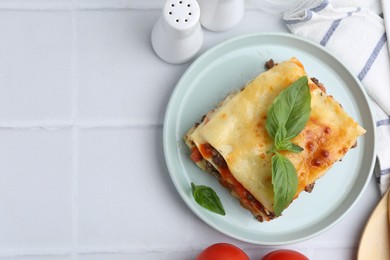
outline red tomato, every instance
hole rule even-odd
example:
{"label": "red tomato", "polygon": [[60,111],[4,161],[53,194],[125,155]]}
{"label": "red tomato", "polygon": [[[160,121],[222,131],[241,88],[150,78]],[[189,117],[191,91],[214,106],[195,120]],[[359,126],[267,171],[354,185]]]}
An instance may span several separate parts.
{"label": "red tomato", "polygon": [[197,256],[196,260],[249,260],[249,257],[239,248],[233,245],[226,243],[219,243],[210,246],[205,249]]}
{"label": "red tomato", "polygon": [[300,253],[292,250],[288,250],[284,249],[286,250],[277,250],[270,253],[266,255],[261,259],[263,260],[309,260],[307,257]]}

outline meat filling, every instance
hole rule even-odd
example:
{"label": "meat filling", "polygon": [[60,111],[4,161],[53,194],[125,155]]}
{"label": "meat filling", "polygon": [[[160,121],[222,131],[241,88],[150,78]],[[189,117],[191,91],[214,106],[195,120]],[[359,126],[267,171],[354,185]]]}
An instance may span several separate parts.
{"label": "meat filling", "polygon": [[268,70],[274,67],[275,65],[274,61],[272,60],[274,59],[272,59],[268,60],[265,64],[265,68]]}
{"label": "meat filling", "polygon": [[[229,169],[225,160],[221,154],[213,147],[207,143],[199,146],[199,150],[195,145],[192,152],[192,153],[201,154],[202,158],[202,163],[206,171],[217,177],[220,184],[229,189],[233,195],[238,198],[242,206],[246,208],[252,212],[257,220],[261,222],[265,220],[269,220],[275,217],[274,213],[268,212],[260,202],[234,178]],[[198,156],[191,156],[191,158],[195,158]]]}
{"label": "meat filling", "polygon": [[326,89],[324,85],[320,82],[319,81],[317,78],[313,77],[311,79],[320,89],[322,91],[326,93]]}

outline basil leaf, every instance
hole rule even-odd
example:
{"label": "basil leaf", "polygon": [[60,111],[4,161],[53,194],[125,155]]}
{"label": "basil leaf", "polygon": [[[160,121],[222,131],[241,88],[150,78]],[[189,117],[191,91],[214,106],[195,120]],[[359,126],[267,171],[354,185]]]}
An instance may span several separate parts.
{"label": "basil leaf", "polygon": [[276,153],[272,158],[272,181],[274,192],[274,211],[276,216],[280,216],[282,212],[292,201],[297,191],[298,179],[295,168],[291,161],[286,157],[278,153]]}
{"label": "basil leaf", "polygon": [[284,149],[286,150],[294,153],[298,153],[304,150],[303,148],[295,144],[290,142],[289,144],[290,144],[289,146]]}
{"label": "basil leaf", "polygon": [[283,141],[279,143],[275,143],[275,146],[276,150],[281,151],[289,151],[294,153],[298,153],[304,150],[303,149],[303,148],[295,144],[290,142],[291,141],[284,140]]}
{"label": "basil leaf", "polygon": [[207,186],[201,185],[198,186],[193,183],[191,183],[192,190],[192,194],[196,202],[201,206],[211,211],[221,215],[225,215],[225,211],[221,202],[218,196],[215,191],[211,188]]}
{"label": "basil leaf", "polygon": [[274,138],[275,144],[276,146],[286,140],[287,131],[284,125],[281,125],[277,130],[277,131]]}
{"label": "basil leaf", "polygon": [[311,95],[307,77],[303,76],[293,83],[276,97],[271,106],[267,115],[266,128],[268,133],[274,140],[274,146],[266,153],[271,152],[275,153],[272,157],[272,181],[274,192],[274,211],[276,216],[280,216],[282,212],[292,201],[298,189],[298,179],[295,167],[289,159],[277,151],[288,151],[296,153],[302,152],[303,148],[289,141],[298,135],[302,131],[310,117],[311,107]]}
{"label": "basil leaf", "polygon": [[311,108],[310,106],[311,102],[311,98],[310,89],[308,85],[308,80],[306,76],[303,76],[293,83],[279,94],[274,100],[267,114],[266,129],[270,136],[275,139],[277,133],[280,127],[284,126],[286,131],[283,139],[289,140],[297,136],[305,126],[310,116]]}

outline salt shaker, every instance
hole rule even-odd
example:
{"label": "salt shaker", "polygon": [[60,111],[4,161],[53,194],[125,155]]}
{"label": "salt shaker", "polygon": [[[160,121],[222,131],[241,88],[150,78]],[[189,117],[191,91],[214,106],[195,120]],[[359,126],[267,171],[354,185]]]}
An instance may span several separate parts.
{"label": "salt shaker", "polygon": [[201,12],[200,22],[202,26],[212,31],[224,31],[232,28],[240,22],[243,16],[244,12],[245,5],[244,0],[198,0]]}
{"label": "salt shaker", "polygon": [[164,5],[161,16],[155,24],[152,31],[151,36],[152,47],[157,55],[162,59],[170,63],[178,64],[187,62],[197,54],[203,43],[203,33],[200,24],[200,9],[196,0],[168,0]]}

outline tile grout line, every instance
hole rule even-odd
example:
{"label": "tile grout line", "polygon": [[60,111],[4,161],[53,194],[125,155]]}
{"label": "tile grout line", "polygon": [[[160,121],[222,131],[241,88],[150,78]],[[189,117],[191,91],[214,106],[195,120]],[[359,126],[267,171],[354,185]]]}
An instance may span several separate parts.
{"label": "tile grout line", "polygon": [[21,130],[53,131],[72,128],[76,127],[80,129],[108,129],[112,128],[125,129],[143,129],[162,128],[164,123],[135,123],[127,122],[105,121],[99,122],[78,122],[48,123],[41,123],[37,122],[24,124],[17,123],[13,123],[0,122],[0,131],[5,130],[18,130],[23,131]]}
{"label": "tile grout line", "polygon": [[72,31],[71,46],[72,50],[71,59],[71,99],[72,104],[71,108],[72,128],[72,189],[72,247],[71,256],[72,260],[78,260],[78,242],[79,228],[78,223],[79,219],[78,202],[78,194],[79,162],[79,129],[76,123],[78,114],[78,96],[79,92],[78,75],[78,29],[78,17],[77,0],[73,0],[74,7],[72,11],[71,26]]}
{"label": "tile grout line", "polygon": [[0,250],[0,259],[6,258],[17,259],[28,257],[59,257],[63,256],[65,257],[69,256],[69,248],[57,248],[45,249],[39,248],[41,249],[32,249],[28,250],[18,249]]}
{"label": "tile grout line", "polygon": [[[133,2],[123,3],[109,3],[105,4],[96,2],[97,3],[78,3],[76,9],[84,11],[119,11],[123,10],[138,11],[157,11],[163,9],[163,4],[160,2],[134,1]],[[0,3],[0,11],[65,11],[73,11],[75,8],[73,3],[60,4],[46,3],[36,4],[4,3]],[[262,9],[251,3],[246,3],[245,10],[260,10]]]}
{"label": "tile grout line", "polygon": [[73,152],[72,150],[73,157],[72,184],[72,253],[71,251],[72,260],[78,260],[78,237],[79,233],[78,231],[79,227],[78,222],[79,218],[78,203],[78,187],[79,165],[79,129],[75,126],[72,131],[73,147]]}
{"label": "tile grout line", "polygon": [[[83,10],[87,11],[90,10],[103,11],[130,10],[139,11],[156,10],[160,10],[164,6],[160,3],[146,3],[135,3],[114,4],[110,3],[106,4],[98,3],[83,3],[77,4],[76,8],[79,10]],[[73,3],[61,4],[50,4],[52,3],[44,4],[31,4],[9,3],[0,3],[0,11],[59,11],[57,12],[66,11],[72,11],[75,9],[74,1]]]}

